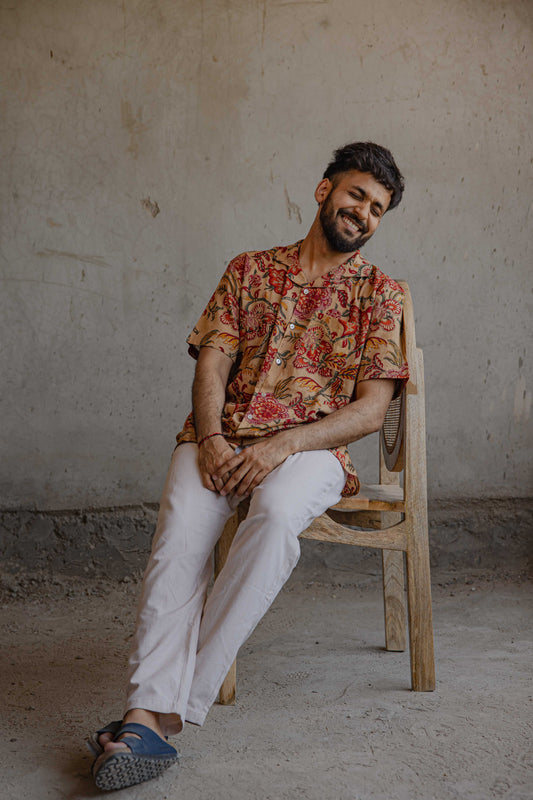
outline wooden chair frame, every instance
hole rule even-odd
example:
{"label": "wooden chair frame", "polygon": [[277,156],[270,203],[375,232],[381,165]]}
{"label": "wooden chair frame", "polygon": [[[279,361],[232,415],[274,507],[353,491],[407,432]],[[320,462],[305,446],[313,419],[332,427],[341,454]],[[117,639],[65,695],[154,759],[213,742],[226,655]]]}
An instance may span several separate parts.
{"label": "wooden chair frame", "polygon": [[[432,691],[435,687],[435,677],[428,537],[423,353],[416,346],[413,309],[408,284],[401,281],[405,294],[402,327],[402,344],[410,367],[410,378],[400,397],[392,401],[380,434],[380,452],[379,485],[362,486],[360,493],[354,497],[344,498],[317,519],[300,535],[304,538],[376,548],[382,550],[383,585],[386,650],[403,651],[406,647],[405,581],[407,586],[407,602],[412,690],[417,691]],[[246,512],[241,506],[229,521],[215,549],[215,576],[222,569],[234,535]],[[235,702],[236,661],[234,662],[220,689],[219,703],[228,704]],[[406,570],[404,579],[404,552]],[[403,488],[400,478],[403,472]]]}

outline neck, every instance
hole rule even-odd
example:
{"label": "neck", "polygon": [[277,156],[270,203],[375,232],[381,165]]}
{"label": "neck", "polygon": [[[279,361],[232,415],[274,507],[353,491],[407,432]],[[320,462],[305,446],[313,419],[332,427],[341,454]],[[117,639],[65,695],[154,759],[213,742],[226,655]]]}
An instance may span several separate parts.
{"label": "neck", "polygon": [[310,282],[324,275],[346,261],[358,251],[351,253],[333,251],[324,235],[318,215],[318,213],[307,235],[300,245],[300,266]]}

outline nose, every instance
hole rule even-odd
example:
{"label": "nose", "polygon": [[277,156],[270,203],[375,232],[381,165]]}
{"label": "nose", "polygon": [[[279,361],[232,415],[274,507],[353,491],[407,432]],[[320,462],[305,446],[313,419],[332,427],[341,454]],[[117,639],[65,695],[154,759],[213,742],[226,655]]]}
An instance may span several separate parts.
{"label": "nose", "polygon": [[367,223],[369,218],[370,212],[370,202],[366,200],[362,199],[360,200],[356,200],[354,204],[354,212],[360,221]]}
{"label": "nose", "polygon": [[368,232],[370,221],[370,204],[364,200],[355,200],[352,208],[352,212],[358,223],[361,227],[364,233]]}

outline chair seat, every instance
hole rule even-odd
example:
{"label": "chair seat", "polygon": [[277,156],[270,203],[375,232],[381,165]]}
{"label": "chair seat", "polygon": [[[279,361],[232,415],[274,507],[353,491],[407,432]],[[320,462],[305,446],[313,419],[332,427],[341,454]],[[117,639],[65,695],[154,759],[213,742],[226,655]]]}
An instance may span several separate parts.
{"label": "chair seat", "polygon": [[[401,521],[405,513],[405,505],[403,488],[397,484],[362,485],[360,491],[356,496],[344,498],[311,523],[309,527],[300,534],[302,538],[385,549],[406,551],[407,543],[405,526]],[[384,520],[388,516],[388,525]]]}
{"label": "chair seat", "polygon": [[360,491],[356,496],[344,498],[331,508],[340,511],[364,511],[368,510],[381,511],[393,511],[404,512],[405,508],[404,494],[402,486],[393,484],[389,485],[385,484],[369,485],[362,484]]}

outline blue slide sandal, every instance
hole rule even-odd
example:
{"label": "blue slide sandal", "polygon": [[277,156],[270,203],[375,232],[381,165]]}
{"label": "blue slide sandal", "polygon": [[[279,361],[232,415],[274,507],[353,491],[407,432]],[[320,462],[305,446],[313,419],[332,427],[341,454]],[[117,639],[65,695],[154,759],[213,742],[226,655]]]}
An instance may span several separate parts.
{"label": "blue slide sandal", "polygon": [[175,748],[166,742],[148,727],[135,723],[128,723],[120,727],[113,740],[118,741],[120,736],[126,733],[136,734],[139,738],[133,736],[120,739],[129,749],[129,751],[115,751],[106,756],[103,754],[94,762],[92,771],[97,787],[104,790],[113,790],[120,789],[146,781],[157,777],[170,766],[178,761],[178,754]]}

